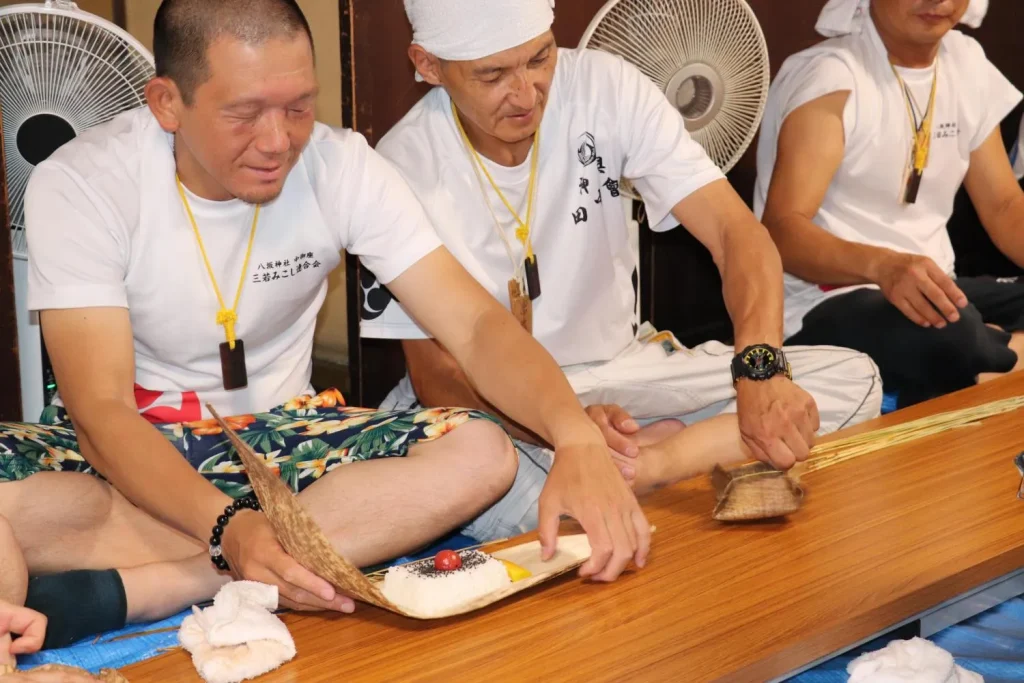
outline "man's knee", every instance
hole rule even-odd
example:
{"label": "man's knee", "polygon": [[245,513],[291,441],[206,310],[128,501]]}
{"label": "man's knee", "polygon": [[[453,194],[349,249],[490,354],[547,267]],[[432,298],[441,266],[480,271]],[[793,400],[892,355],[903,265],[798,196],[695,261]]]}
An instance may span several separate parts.
{"label": "man's knee", "polygon": [[464,424],[444,438],[450,440],[453,447],[459,449],[465,456],[464,461],[467,473],[471,473],[476,486],[489,502],[496,500],[506,493],[511,487],[514,481],[518,467],[518,454],[510,437],[501,426],[488,420],[476,419]]}
{"label": "man's knee", "polygon": [[978,374],[1009,372],[1016,363],[1016,355],[1010,348],[1011,334],[986,325],[979,311],[971,305],[962,310],[960,319],[940,330],[935,330],[924,353],[928,354],[937,370],[942,368],[947,373],[957,374],[954,389],[969,386]]}

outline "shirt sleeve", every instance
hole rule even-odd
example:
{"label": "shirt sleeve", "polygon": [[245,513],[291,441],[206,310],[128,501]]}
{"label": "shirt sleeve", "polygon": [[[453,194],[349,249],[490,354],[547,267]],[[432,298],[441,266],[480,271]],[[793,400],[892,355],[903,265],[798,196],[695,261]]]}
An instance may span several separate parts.
{"label": "shirt sleeve", "polygon": [[848,145],[857,123],[856,93],[856,77],[848,64],[836,55],[824,55],[812,59],[789,75],[784,86],[780,81],[780,87],[787,87],[789,91],[780,105],[779,127],[797,109],[813,101],[837,92],[849,91],[850,95],[844,108],[843,119],[845,141]]}
{"label": "shirt sleeve", "polygon": [[43,163],[35,169],[26,188],[25,211],[29,255],[28,308],[32,311],[97,307],[129,307],[125,282],[130,255],[128,232],[123,220],[76,174],[60,165]]}
{"label": "shirt sleeve", "polygon": [[319,200],[334,229],[341,248],[358,257],[380,282],[387,285],[424,257],[442,245],[418,199],[394,167],[369,146],[361,135],[350,131],[331,131],[314,144],[318,146],[314,171]]}
{"label": "shirt sleeve", "polygon": [[969,81],[973,86],[975,92],[964,101],[969,105],[966,114],[970,127],[968,132],[971,152],[977,150],[1020,102],[1022,98],[1021,92],[987,58],[981,45],[972,38],[966,38],[968,59],[958,65],[958,68],[965,69],[970,75]]}
{"label": "shirt sleeve", "polygon": [[670,212],[678,203],[697,190],[725,176],[687,131],[683,117],[648,77],[624,60],[618,59],[621,75],[614,87],[624,105],[618,124],[620,138],[625,140],[624,176],[634,183],[644,200],[650,225],[657,231],[667,230],[679,225]]}

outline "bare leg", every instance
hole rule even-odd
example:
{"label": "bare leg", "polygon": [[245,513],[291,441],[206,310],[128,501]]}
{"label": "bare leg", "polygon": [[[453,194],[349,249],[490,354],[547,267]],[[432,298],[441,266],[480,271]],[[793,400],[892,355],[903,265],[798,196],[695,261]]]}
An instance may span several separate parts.
{"label": "bare leg", "polygon": [[0,516],[0,602],[8,602],[19,606],[24,604],[28,581],[28,568],[13,530],[6,518]]}
{"label": "bare leg", "polygon": [[627,459],[617,455],[612,456],[620,462],[631,465],[637,474],[631,483],[637,495],[642,496],[655,490],[711,471],[716,464],[726,464],[742,462],[752,459],[752,455],[742,442],[736,415],[722,415],[694,424],[659,442],[641,449],[640,455],[634,459]]}
{"label": "bare leg", "polygon": [[367,566],[419,549],[476,517],[503,496],[512,485],[517,469],[517,455],[507,434],[494,423],[478,420],[463,425],[441,439],[412,446],[408,458],[386,458],[338,468],[304,491],[299,498],[322,527],[338,551],[357,566]]}
{"label": "bare leg", "polygon": [[[1016,332],[1011,335],[1009,346],[1017,354],[1018,360],[1011,372],[1016,372],[1024,369],[1024,333],[1020,332]],[[1004,376],[1002,373],[983,373],[978,376],[978,383],[982,383],[994,380]]]}
{"label": "bare leg", "polygon": [[[335,545],[351,561],[362,567],[417,549],[465,523],[494,503],[511,487],[517,469],[517,455],[507,435],[495,423],[473,420],[434,442],[413,445],[407,458],[390,458],[350,464],[330,472],[299,496]],[[32,575],[79,569],[131,568],[161,562],[185,561],[207,551],[205,546],[146,515],[100,479],[84,474],[45,471],[23,481],[0,484],[0,515],[10,520]]]}

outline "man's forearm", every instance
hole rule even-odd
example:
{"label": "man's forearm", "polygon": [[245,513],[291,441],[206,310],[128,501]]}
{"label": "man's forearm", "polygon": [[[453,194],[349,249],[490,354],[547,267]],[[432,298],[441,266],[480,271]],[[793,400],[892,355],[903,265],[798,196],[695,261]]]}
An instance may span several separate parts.
{"label": "man's forearm", "polygon": [[463,368],[475,391],[504,415],[534,433],[547,444],[557,447],[561,444],[604,442],[600,432],[586,414],[561,369],[536,341],[500,308],[494,308],[492,312],[482,315],[474,327],[473,342],[466,358],[455,358]]}
{"label": "man's forearm", "polygon": [[786,272],[812,283],[831,286],[846,286],[878,283],[878,265],[890,253],[887,249],[848,241],[838,238],[802,216],[791,215],[773,220],[766,216],[765,223],[769,227],[777,245]]}
{"label": "man's forearm", "polygon": [[985,225],[986,229],[995,244],[1004,255],[1020,268],[1024,268],[1024,194],[1020,194],[991,220],[992,225]]}
{"label": "man's forearm", "polygon": [[735,345],[738,350],[753,344],[768,344],[781,347],[783,339],[783,273],[781,259],[767,231],[760,225],[752,222],[751,226],[729,231],[724,241],[724,261],[721,265],[724,299],[734,326]]}
{"label": "man's forearm", "polygon": [[205,543],[217,517],[230,501],[229,497],[199,475],[176,449],[148,422],[128,406],[113,402],[108,405],[93,406],[89,415],[82,422],[73,419],[83,454],[92,466],[131,502],[155,518]]}

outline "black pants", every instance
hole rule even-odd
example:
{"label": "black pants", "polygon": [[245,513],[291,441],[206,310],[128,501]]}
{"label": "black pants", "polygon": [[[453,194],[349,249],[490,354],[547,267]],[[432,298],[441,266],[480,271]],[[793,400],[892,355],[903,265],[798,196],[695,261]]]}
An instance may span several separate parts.
{"label": "black pants", "polygon": [[[1024,331],[1024,282],[997,280],[993,278],[960,278],[956,282],[970,302],[961,312],[960,320],[941,329],[921,327],[909,320],[877,290],[862,289],[828,299],[816,307],[805,317],[802,330],[787,341],[787,345],[831,345],[851,348],[868,354],[879,367],[886,392],[898,392],[900,408],[971,386],[980,373],[1008,373],[1017,363],[1017,354],[1008,347],[1012,332]],[[989,328],[986,323],[1000,326],[1005,332]]]}

